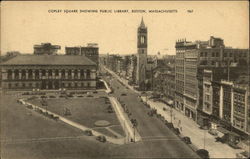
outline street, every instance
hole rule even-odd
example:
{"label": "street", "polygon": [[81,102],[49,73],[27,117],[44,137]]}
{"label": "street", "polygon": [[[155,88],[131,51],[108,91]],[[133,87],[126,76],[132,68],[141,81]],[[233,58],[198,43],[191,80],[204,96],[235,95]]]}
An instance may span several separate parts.
{"label": "street", "polygon": [[[189,146],[188,146],[168,128],[166,127],[164,123],[155,117],[151,117],[147,115],[149,109],[142,103],[140,98],[138,98],[138,94],[131,90],[126,88],[127,87],[123,85],[115,78],[107,78],[106,76],[102,78],[109,83],[115,92],[111,95],[118,98],[120,102],[125,104],[131,114],[130,119],[136,119],[138,123],[137,129],[139,133],[142,138],[142,143],[137,143],[134,145],[143,144],[143,147],[148,148],[145,151],[153,152],[155,148],[157,148],[157,151],[162,150],[160,153],[163,153],[159,156],[164,157],[173,157],[198,158],[198,157]],[[153,145],[157,145],[157,147],[151,147]],[[154,155],[149,157],[155,157]],[[124,93],[125,95],[120,95]],[[133,153],[138,153],[137,151]],[[132,146],[135,147],[137,146]]]}

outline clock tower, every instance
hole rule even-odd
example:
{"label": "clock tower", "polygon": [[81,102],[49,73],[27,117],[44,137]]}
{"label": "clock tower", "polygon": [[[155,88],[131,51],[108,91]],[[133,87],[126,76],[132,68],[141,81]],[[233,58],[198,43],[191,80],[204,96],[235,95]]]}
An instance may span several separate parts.
{"label": "clock tower", "polygon": [[140,26],[138,27],[137,34],[137,70],[136,79],[136,83],[140,88],[144,87],[145,82],[146,78],[146,74],[147,56],[147,28],[144,23],[143,18],[142,18]]}

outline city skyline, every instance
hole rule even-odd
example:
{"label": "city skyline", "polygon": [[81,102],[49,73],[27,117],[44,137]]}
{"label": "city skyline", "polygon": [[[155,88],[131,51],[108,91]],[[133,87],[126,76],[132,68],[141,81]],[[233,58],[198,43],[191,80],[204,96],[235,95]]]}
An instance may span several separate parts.
{"label": "city skyline", "polygon": [[[22,53],[33,53],[33,45],[48,42],[57,45],[61,45],[61,49],[58,53],[65,53],[65,46],[72,46],[87,45],[87,43],[99,43],[100,54],[110,53],[111,54],[132,54],[137,52],[136,41],[137,38],[136,33],[142,17],[148,29],[148,55],[157,54],[158,50],[163,54],[175,55],[175,44],[176,40],[185,38],[189,41],[206,40],[211,36],[219,37],[223,39],[226,46],[230,46],[236,48],[249,48],[249,26],[248,3],[246,2],[152,2],[143,3],[141,2],[83,2],[17,2],[13,3],[5,1],[2,5],[2,12],[1,16],[2,22],[1,26],[2,30],[1,39],[1,53],[4,54],[8,51],[19,51]],[[50,9],[108,9],[114,10],[117,9],[177,9],[178,13],[81,13],[77,14],[73,13],[48,13]],[[193,10],[193,13],[188,13],[187,10]]]}

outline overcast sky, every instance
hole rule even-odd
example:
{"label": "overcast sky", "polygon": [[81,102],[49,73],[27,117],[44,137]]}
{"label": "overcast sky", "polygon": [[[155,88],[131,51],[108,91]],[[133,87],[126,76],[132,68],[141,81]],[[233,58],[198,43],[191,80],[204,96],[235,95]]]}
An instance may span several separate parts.
{"label": "overcast sky", "polygon": [[[249,48],[249,9],[248,2],[228,2],[224,1],[214,2],[186,2],[172,2],[168,1],[162,2],[126,2],[122,1],[118,2],[57,2],[1,2],[1,53],[3,54],[7,51],[19,51],[23,53],[33,53],[33,44],[39,44],[45,42],[50,42],[53,44],[61,45],[62,49],[58,52],[63,53],[65,52],[64,46],[70,46],[85,45],[88,43],[98,43],[100,48],[100,53],[110,53],[129,54],[137,52],[136,43],[137,33],[137,29],[143,16],[145,24],[148,28],[148,54],[155,54],[159,51],[163,54],[175,54],[175,50],[174,46],[177,39],[184,38],[191,41],[198,40],[208,40],[210,36],[220,37],[223,38],[226,45],[239,48]],[[143,9],[147,10],[152,9],[158,9],[177,10],[177,13],[81,13],[63,13],[64,9],[98,9],[110,9],[114,10],[119,9]],[[48,13],[49,9],[61,9],[62,13]],[[188,14],[187,10],[194,10]]]}

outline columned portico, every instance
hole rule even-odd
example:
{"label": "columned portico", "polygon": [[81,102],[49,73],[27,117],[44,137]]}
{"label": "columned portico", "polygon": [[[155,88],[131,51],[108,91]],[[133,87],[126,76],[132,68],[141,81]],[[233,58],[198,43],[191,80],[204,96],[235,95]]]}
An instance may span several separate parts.
{"label": "columned portico", "polygon": [[[26,60],[21,60],[25,63],[11,63],[12,60],[8,61],[11,64],[5,63],[1,64],[2,68],[2,83],[3,89],[17,90],[23,90],[44,89],[42,90],[50,89],[57,90],[61,88],[70,89],[96,89],[96,65],[92,61],[87,64],[83,64],[81,59],[85,60],[86,57],[80,56],[81,57],[70,56],[70,59],[75,58],[73,62],[66,65],[64,62],[68,60],[58,60],[63,63],[57,64],[53,64],[57,62],[54,60],[49,64],[40,65],[36,64],[27,64]],[[21,55],[21,57],[31,57],[37,59],[38,63],[43,56],[30,56]],[[60,55],[54,56],[50,55],[54,58],[65,58],[68,56],[58,56]],[[47,63],[48,59],[46,56],[46,60],[41,60]],[[35,60],[27,60],[33,62]]]}

